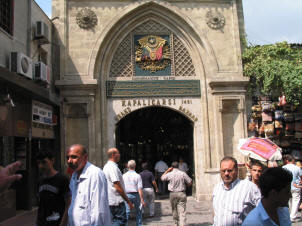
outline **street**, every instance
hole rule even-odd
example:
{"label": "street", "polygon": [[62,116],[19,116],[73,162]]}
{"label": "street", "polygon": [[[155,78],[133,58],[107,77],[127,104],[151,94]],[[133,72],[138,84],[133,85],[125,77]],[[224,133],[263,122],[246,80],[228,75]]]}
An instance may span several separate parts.
{"label": "street", "polygon": [[[195,201],[193,197],[188,197],[187,210],[187,226],[203,226],[212,225],[211,208],[211,202],[207,201],[199,202]],[[161,200],[155,200],[155,217],[151,218],[143,218],[143,225],[154,226],[173,226],[172,212],[171,209],[170,204],[168,199]],[[36,208],[32,211],[25,211],[14,217],[1,223],[0,222],[0,226],[33,226],[36,218],[37,209]],[[135,226],[135,219],[131,219],[129,222],[129,226]]]}
{"label": "street", "polygon": [[[204,201],[198,202],[192,197],[188,197],[187,208],[187,226],[207,226],[212,225],[213,221],[211,211],[212,213],[212,206],[210,201]],[[143,225],[152,226],[174,226],[173,222],[171,209],[170,204],[168,199],[161,200],[155,200],[155,217],[151,218],[143,218]],[[33,211],[29,211],[23,212],[16,216],[10,219],[0,223],[0,226],[33,226],[34,224],[37,211],[37,207]],[[135,219],[130,219],[129,226],[135,226]],[[291,224],[294,226],[302,226],[302,222],[300,222]]]}

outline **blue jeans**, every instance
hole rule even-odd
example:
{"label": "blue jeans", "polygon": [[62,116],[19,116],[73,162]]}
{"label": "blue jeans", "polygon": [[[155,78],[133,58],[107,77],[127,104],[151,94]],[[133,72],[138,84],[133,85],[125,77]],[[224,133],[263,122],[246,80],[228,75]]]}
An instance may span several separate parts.
{"label": "blue jeans", "polygon": [[[127,193],[127,196],[129,199],[134,205],[136,212],[136,226],[141,226],[142,224],[142,210],[141,203],[139,195],[139,193]],[[129,219],[130,215],[130,209],[128,205],[129,204],[126,204],[126,208],[127,220]]]}
{"label": "blue jeans", "polygon": [[112,217],[112,226],[127,226],[127,219],[126,210],[126,206],[124,202],[123,202],[116,206],[110,206],[110,209]]}

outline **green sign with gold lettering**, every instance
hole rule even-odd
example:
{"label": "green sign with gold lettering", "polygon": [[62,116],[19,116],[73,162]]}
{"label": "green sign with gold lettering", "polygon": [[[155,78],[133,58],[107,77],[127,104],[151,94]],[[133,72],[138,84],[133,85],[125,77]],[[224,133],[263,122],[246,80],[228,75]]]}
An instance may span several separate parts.
{"label": "green sign with gold lettering", "polygon": [[106,81],[106,93],[108,98],[118,98],[141,97],[201,97],[200,86],[200,80],[172,80],[174,81],[166,80],[157,80],[155,81]]}

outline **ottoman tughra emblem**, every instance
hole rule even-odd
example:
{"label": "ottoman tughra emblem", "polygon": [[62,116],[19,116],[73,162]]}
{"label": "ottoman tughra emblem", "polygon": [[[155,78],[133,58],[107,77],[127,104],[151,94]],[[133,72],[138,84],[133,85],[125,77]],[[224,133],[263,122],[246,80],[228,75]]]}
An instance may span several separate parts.
{"label": "ottoman tughra emblem", "polygon": [[208,11],[206,15],[207,21],[207,25],[212,29],[217,30],[222,29],[225,25],[225,19],[223,15],[219,12],[216,11],[214,12],[210,10],[211,11]]}
{"label": "ottoman tughra emblem", "polygon": [[95,13],[95,12],[88,8],[84,8],[79,11],[76,16],[76,22],[80,28],[87,29],[94,27],[97,23],[97,17]]}
{"label": "ottoman tughra emblem", "polygon": [[170,65],[170,61],[171,57],[169,45],[166,39],[163,38],[159,36],[150,35],[142,37],[138,40],[138,44],[135,47],[136,51],[135,54],[135,60],[141,69],[149,71],[153,73],[160,70],[164,70],[166,67]]}

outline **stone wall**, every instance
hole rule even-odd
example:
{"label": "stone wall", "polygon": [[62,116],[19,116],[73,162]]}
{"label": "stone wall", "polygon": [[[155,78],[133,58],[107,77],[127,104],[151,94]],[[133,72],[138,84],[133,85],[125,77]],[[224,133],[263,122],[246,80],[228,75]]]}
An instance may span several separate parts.
{"label": "stone wall", "polygon": [[[61,95],[65,98],[64,109],[62,113],[62,151],[70,142],[70,138],[76,133],[83,134],[81,140],[88,143],[90,160],[101,167],[106,160],[105,153],[108,148],[115,145],[115,131],[116,123],[126,115],[145,106],[133,105],[134,101],[146,102],[162,105],[163,99],[175,99],[175,104],[171,106],[165,106],[186,116],[194,123],[194,153],[197,199],[209,199],[212,192],[213,185],[219,181],[219,161],[226,154],[236,156],[241,162],[243,158],[237,152],[236,148],[238,139],[246,136],[245,97],[245,87],[248,81],[242,74],[240,33],[242,35],[242,11],[241,0],[218,0],[206,1],[202,0],[182,1],[178,0],[172,1],[149,0],[135,1],[65,1],[53,0],[53,16],[60,17],[54,23],[61,48],[61,68],[60,79],[56,81],[56,85],[61,89]],[[128,48],[131,53],[117,63],[117,67],[124,63],[125,68],[130,68],[125,76],[117,74],[113,75],[112,67],[114,60],[123,53],[120,48],[128,37],[132,40],[133,35],[139,34],[135,29],[154,20],[164,27],[163,34],[168,31],[175,36],[187,52],[185,58],[190,59],[194,67],[194,77],[189,77],[184,74],[167,76],[157,76],[156,80],[198,80],[200,87],[200,97],[185,96],[181,97],[154,97],[156,96],[114,98],[108,97],[106,82],[137,81],[138,77],[131,70],[134,54],[133,46]],[[72,125],[66,109],[78,104],[85,105],[85,120],[77,115],[78,120],[72,119]],[[154,80],[154,76],[139,77],[139,81]],[[133,104],[129,107],[122,104],[125,99]],[[85,129],[81,131],[75,131],[76,126],[80,128],[83,123]],[[172,62],[180,55],[175,54]]]}

